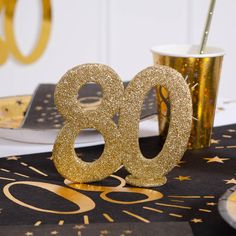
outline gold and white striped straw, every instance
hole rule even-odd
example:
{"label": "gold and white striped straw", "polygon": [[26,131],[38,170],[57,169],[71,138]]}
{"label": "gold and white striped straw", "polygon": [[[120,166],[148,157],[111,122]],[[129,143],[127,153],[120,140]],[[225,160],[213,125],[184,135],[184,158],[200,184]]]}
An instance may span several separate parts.
{"label": "gold and white striped straw", "polygon": [[216,0],[211,0],[209,8],[206,22],[204,30],[202,37],[202,39],[200,47],[200,54],[203,54],[205,51],[206,46],[208,38],[210,28],[215,6]]}

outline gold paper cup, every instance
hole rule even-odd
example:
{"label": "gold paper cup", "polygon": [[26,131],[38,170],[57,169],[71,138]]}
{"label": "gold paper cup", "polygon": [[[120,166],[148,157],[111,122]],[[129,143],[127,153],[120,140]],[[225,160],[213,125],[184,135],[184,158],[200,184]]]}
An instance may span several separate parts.
{"label": "gold paper cup", "polygon": [[[193,109],[193,120],[191,134],[189,142],[189,148],[194,149],[202,148],[210,146],[211,134],[214,121],[216,103],[222,63],[224,54],[224,50],[219,48],[211,47],[207,47],[204,54],[199,54],[199,46],[195,45],[163,45],[152,48],[154,64],[157,64],[169,66],[175,69],[182,74],[189,86],[192,95]],[[157,91],[158,117],[160,135],[165,138],[167,133],[170,119],[170,114],[171,110],[168,98],[168,93],[165,88],[158,86]]]}

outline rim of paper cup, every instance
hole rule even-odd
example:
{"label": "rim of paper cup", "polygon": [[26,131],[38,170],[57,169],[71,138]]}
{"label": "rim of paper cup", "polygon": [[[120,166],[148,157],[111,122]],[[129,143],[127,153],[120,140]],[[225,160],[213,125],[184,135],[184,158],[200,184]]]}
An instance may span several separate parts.
{"label": "rim of paper cup", "polygon": [[188,53],[188,52],[191,48],[196,50],[199,49],[200,46],[199,45],[181,44],[179,45],[175,44],[165,44],[167,45],[163,45],[155,46],[151,48],[151,52],[154,54],[157,54],[165,56],[178,57],[184,57],[182,58],[191,57],[196,58],[215,57],[224,56],[225,54],[225,50],[221,48],[217,47],[211,46],[206,47],[206,53],[201,54],[199,53]]}

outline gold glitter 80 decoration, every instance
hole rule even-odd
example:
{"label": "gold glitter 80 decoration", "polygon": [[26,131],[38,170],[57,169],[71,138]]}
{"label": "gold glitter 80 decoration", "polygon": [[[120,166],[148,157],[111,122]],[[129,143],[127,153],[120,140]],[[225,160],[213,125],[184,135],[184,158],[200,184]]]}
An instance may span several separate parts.
{"label": "gold glitter 80 decoration", "polygon": [[[123,164],[127,170],[132,174],[125,178],[129,184],[142,187],[147,187],[163,185],[166,181],[165,175],[174,168],[181,158],[186,150],[191,128],[192,116],[192,104],[189,89],[181,74],[171,68],[164,66],[155,66],[149,67],[139,73],[135,77],[129,84],[125,91],[121,79],[112,69],[107,66],[99,64],[86,64],[70,69],[62,78],[56,87],[55,96],[55,103],[59,111],[66,120],[65,125],[60,132],[54,145],[53,152],[53,161],[59,173],[65,178],[71,181],[82,183],[97,181],[101,180],[109,176],[113,173]],[[154,159],[146,159],[141,153],[138,140],[139,126],[139,122],[142,104],[145,96],[151,88],[159,85],[163,86],[170,92],[171,114],[171,119],[169,131],[166,141],[161,152]],[[74,141],[82,128],[93,128],[99,131],[103,135],[105,142],[104,150],[100,158],[91,163],[81,160],[76,154],[74,148]],[[103,98],[101,103],[96,110],[86,110],[82,108],[77,99],[79,89],[88,82],[93,82],[98,84],[102,87],[103,93]],[[118,126],[113,122],[112,117],[119,112],[119,121]]]}
{"label": "gold glitter 80 decoration", "polygon": [[39,36],[39,38],[35,47],[29,55],[23,55],[19,48],[18,48],[14,33],[14,24],[13,26],[15,8],[18,0],[0,0],[0,12],[5,9],[4,20],[4,24],[5,40],[0,39],[0,52],[1,50],[0,59],[0,65],[5,63],[11,52],[15,59],[24,64],[29,64],[34,62],[41,56],[45,49],[47,45],[49,39],[51,28],[51,4],[50,0],[42,0],[42,10],[43,8],[42,21],[41,30]]}

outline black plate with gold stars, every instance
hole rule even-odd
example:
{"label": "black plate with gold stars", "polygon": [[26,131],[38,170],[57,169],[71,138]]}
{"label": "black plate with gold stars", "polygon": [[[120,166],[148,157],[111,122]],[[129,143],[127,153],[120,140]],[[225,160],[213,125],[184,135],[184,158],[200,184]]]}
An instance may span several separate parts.
{"label": "black plate with gold stars", "polygon": [[[7,157],[0,159],[0,183],[1,187],[0,196],[0,233],[7,229],[10,233],[14,226],[18,225],[23,227],[22,235],[34,235],[48,225],[55,225],[55,230],[50,230],[49,235],[57,234],[64,235],[64,226],[73,228],[81,225],[86,228],[93,227],[94,223],[104,224],[103,230],[112,231],[112,224],[127,223],[135,222],[145,224],[156,222],[189,222],[194,235],[236,235],[236,231],[223,220],[217,210],[218,199],[229,188],[236,184],[236,125],[215,128],[212,140],[212,147],[199,150],[188,150],[179,165],[168,175],[168,182],[163,186],[149,189],[132,187],[125,184],[124,178],[128,173],[121,167],[114,175],[100,182],[89,184],[79,184],[71,185],[58,174],[51,160],[51,153]],[[141,138],[140,143],[143,154],[147,157],[153,157],[161,148],[161,143],[159,137]],[[78,156],[84,160],[91,161],[99,157],[103,150],[103,145],[77,149]],[[78,229],[75,235],[86,235]],[[96,235],[105,235],[98,231]],[[146,235],[156,235],[147,233]]]}
{"label": "black plate with gold stars", "polygon": [[[29,107],[22,128],[43,129],[51,129],[62,128],[64,120],[58,112],[55,106],[54,101],[54,92],[56,85],[54,84],[40,84],[34,94],[33,98]],[[102,100],[102,89],[96,84],[90,83],[80,89],[78,95],[78,101],[80,105],[85,109],[96,109],[100,104]],[[142,119],[150,116],[156,114],[157,110],[156,98],[156,94],[154,89],[152,89],[145,98],[142,109],[141,118]],[[124,85],[125,87],[129,84],[125,81]],[[117,122],[117,116],[113,119]]]}

